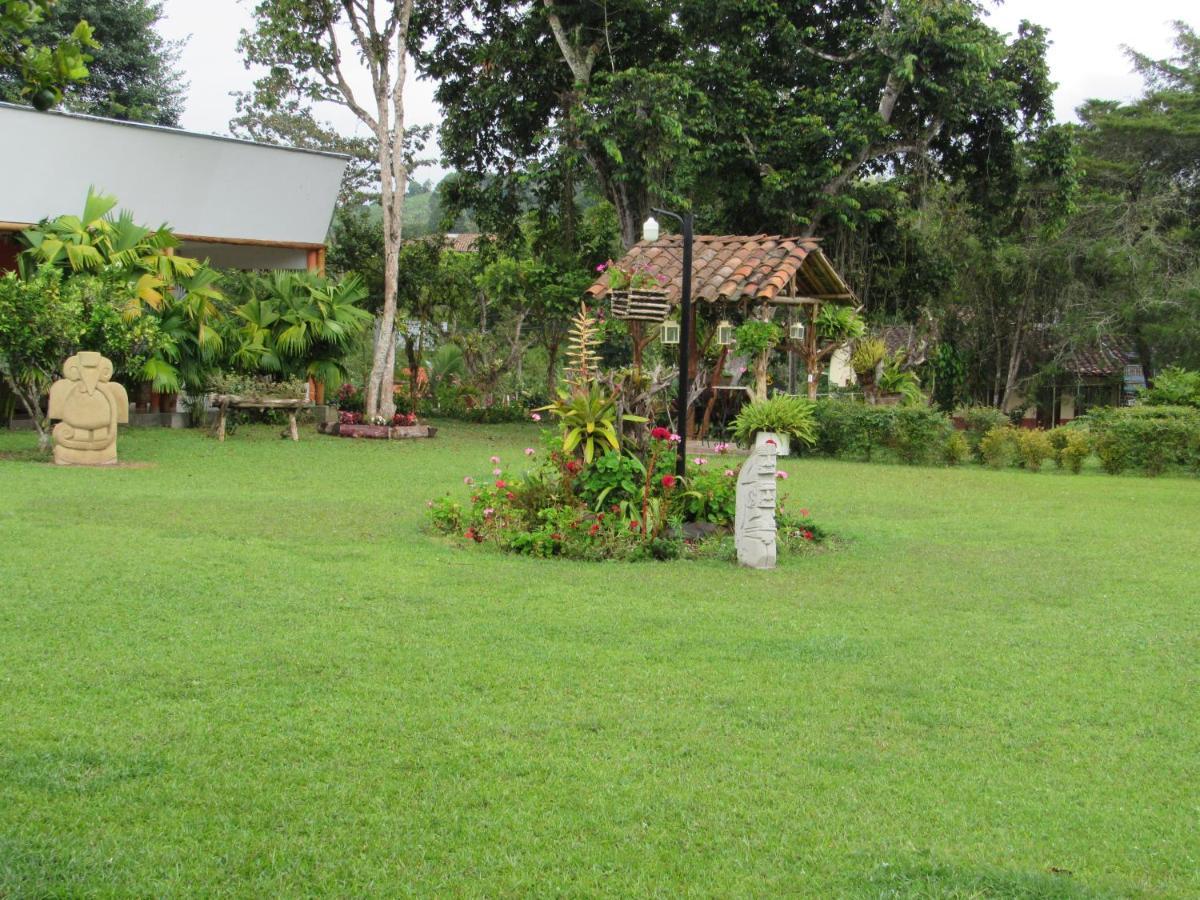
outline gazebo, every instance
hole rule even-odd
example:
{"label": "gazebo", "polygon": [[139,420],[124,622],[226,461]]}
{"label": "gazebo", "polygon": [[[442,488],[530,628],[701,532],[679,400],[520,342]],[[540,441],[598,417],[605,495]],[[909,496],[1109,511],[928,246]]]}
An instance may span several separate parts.
{"label": "gazebo", "polygon": [[[739,308],[743,317],[773,318],[782,309],[787,317],[785,350],[789,353],[789,388],[795,391],[797,356],[806,367],[809,396],[815,397],[820,373],[836,346],[821,346],[815,320],[826,303],[859,307],[859,300],[822,252],[818,239],[761,234],[752,236],[704,235],[694,237],[692,284],[692,299],[723,307],[724,313]],[[665,235],[655,240],[638,242],[613,267],[625,271],[643,271],[655,274],[665,299],[664,310],[678,308],[682,295],[682,236]],[[644,324],[655,320],[651,317],[631,320],[636,359],[653,335]],[[608,274],[588,288],[586,295],[599,301],[612,293]],[[689,348],[690,370],[696,372],[701,355],[693,326]],[[693,325],[699,303],[692,303]],[[722,351],[719,366],[723,366],[726,353]],[[712,384],[721,371],[718,366]]]}

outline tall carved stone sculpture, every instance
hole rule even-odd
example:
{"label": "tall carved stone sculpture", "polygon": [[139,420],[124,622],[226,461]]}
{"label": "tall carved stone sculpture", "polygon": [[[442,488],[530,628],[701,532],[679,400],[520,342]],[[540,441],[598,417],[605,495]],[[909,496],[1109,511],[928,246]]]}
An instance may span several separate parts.
{"label": "tall carved stone sculpture", "polygon": [[735,540],[738,560],[741,565],[763,569],[775,568],[776,562],[776,505],[777,496],[776,473],[777,446],[771,442],[756,448],[742,468],[738,478],[736,501]]}
{"label": "tall carved stone sculpture", "polygon": [[61,420],[53,429],[55,463],[62,465],[111,465],[117,462],[117,425],[129,423],[128,397],[124,386],[109,381],[113,373],[113,364],[98,352],[82,351],[66,360],[63,366],[63,378],[52,385],[49,397],[49,418]]}

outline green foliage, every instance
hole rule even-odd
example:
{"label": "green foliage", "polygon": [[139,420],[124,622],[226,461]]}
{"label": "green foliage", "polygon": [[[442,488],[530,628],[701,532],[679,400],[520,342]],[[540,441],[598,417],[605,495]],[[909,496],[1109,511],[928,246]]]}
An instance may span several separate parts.
{"label": "green foliage", "polygon": [[979,447],[983,437],[992,429],[1005,426],[1010,424],[1010,418],[999,409],[989,406],[966,406],[957,408],[954,412],[955,418],[961,419],[966,427],[965,433],[973,455],[981,459]]}
{"label": "green foliage", "polygon": [[1084,463],[1091,454],[1092,450],[1090,434],[1086,428],[1065,426],[1054,429],[1050,432],[1050,438],[1056,452],[1056,461],[1059,466],[1067,469],[1074,474],[1080,474]]}
{"label": "green foliage", "polygon": [[742,408],[732,425],[732,432],[735,440],[746,447],[752,445],[758,432],[771,432],[789,436],[791,440],[799,444],[810,446],[814,444],[816,437],[812,403],[803,397],[779,394],[767,399],[749,403]]}
{"label": "green foliage", "polygon": [[972,455],[970,447],[966,437],[961,431],[954,430],[947,438],[944,446],[943,457],[947,465],[956,466],[970,461]]}
{"label": "green foliage", "polygon": [[1200,408],[1200,371],[1190,371],[1177,367],[1167,367],[1155,376],[1153,388],[1143,391],[1138,398],[1144,404],[1154,406],[1190,406]]}
{"label": "green foliage", "polygon": [[5,99],[28,100],[38,109],[45,110],[61,102],[64,89],[89,77],[88,63],[94,58],[89,51],[99,48],[91,27],[86,21],[78,21],[62,29],[45,27],[57,8],[57,0],[3,0],[0,4],[0,88]]}
{"label": "green foliage", "polygon": [[686,522],[701,522],[728,527],[734,524],[736,509],[737,480],[736,469],[731,469],[732,475],[726,475],[724,470],[705,468],[694,472],[688,477],[685,490],[672,494],[672,506],[679,518]]}
{"label": "green foliage", "polygon": [[865,378],[872,380],[879,365],[888,356],[885,342],[878,338],[866,338],[856,341],[850,359],[850,366],[859,378],[860,382]]}
{"label": "green foliage", "polygon": [[550,413],[558,419],[562,435],[562,452],[571,455],[581,450],[585,463],[591,463],[598,447],[620,451],[620,440],[615,426],[617,414],[615,400],[602,386],[594,382],[573,384],[569,390],[560,390],[555,401],[539,409]]}
{"label": "green foliage", "polygon": [[870,460],[881,449],[893,451],[903,462],[910,464],[929,464],[946,461],[947,443],[952,433],[952,425],[946,414],[925,406],[878,406],[855,401],[828,398],[817,401],[814,410],[817,435],[815,450],[821,454],[838,457]]}
{"label": "green foliage", "polygon": [[866,332],[866,323],[853,307],[832,303],[827,303],[822,306],[815,319],[815,325],[818,337],[827,342],[840,344],[862,337]]}
{"label": "green foliage", "polygon": [[214,393],[254,399],[304,399],[307,391],[307,382],[300,380],[275,380],[269,377],[228,373],[216,373],[206,385],[207,390]]}
{"label": "green foliage", "polygon": [[988,430],[982,437],[979,444],[979,452],[984,462],[993,468],[1000,469],[1006,468],[1012,465],[1017,457],[1019,451],[1018,430],[1010,425],[1006,424],[996,426]]}
{"label": "green foliage", "polygon": [[753,318],[748,319],[736,328],[734,335],[738,353],[754,358],[775,348],[782,340],[784,336],[784,330],[776,323]]}
{"label": "green foliage", "polygon": [[600,511],[606,506],[640,499],[646,472],[646,465],[635,456],[611,450],[600,455],[583,472],[576,481],[580,497],[589,508]]}
{"label": "green foliage", "polygon": [[1039,471],[1045,461],[1054,458],[1055,450],[1050,436],[1044,431],[1040,429],[1021,429],[1017,435],[1016,440],[1017,451],[1022,464],[1027,470],[1035,472]]}
{"label": "green foliage", "polygon": [[1141,407],[1104,409],[1088,416],[1094,449],[1107,473],[1116,474],[1132,470],[1151,476],[1160,475],[1172,466],[1185,467],[1200,475],[1200,410],[1189,407],[1149,406]]}
{"label": "green foliage", "polygon": [[[89,25],[98,44],[88,48],[87,78],[69,81],[63,88],[65,105],[73,111],[112,118],[170,126],[178,126],[186,92],[186,82],[178,67],[181,43],[164,41],[157,28],[163,16],[162,3],[155,0],[57,0],[40,23],[27,32],[34,44],[52,45],[70,37],[81,20]],[[20,102],[20,82],[10,74],[0,72],[0,98],[12,102]]]}
{"label": "green foliage", "polygon": [[898,353],[886,359],[878,379],[878,390],[883,395],[899,395],[905,404],[925,404],[925,398],[920,388],[920,381],[915,372],[903,368],[904,360],[904,353]]}

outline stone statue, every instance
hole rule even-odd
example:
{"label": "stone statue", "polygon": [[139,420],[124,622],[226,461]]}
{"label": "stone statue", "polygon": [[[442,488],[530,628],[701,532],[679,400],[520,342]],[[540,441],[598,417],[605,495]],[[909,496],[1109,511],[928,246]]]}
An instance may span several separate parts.
{"label": "stone statue", "polygon": [[763,569],[775,568],[776,562],[776,501],[777,497],[776,472],[777,447],[772,441],[756,448],[742,467],[737,484],[735,528],[735,541],[738,560],[741,565]]}
{"label": "stone statue", "polygon": [[117,462],[116,442],[118,425],[129,422],[128,396],[124,386],[109,381],[113,373],[113,364],[98,352],[82,351],[66,360],[63,366],[63,378],[52,385],[49,397],[49,418],[61,420],[53,429],[55,463],[62,465],[111,465]]}

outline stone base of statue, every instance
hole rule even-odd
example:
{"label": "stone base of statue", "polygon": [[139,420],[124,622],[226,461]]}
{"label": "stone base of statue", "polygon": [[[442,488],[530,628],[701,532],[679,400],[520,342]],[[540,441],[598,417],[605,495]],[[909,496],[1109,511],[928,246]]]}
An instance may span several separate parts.
{"label": "stone base of statue", "polygon": [[117,425],[129,422],[128,396],[124,387],[109,381],[113,372],[112,363],[97,352],[82,351],[64,362],[63,378],[51,386],[49,402],[49,418],[61,420],[53,429],[55,463],[61,465],[81,465],[92,466],[113,465],[117,463]]}
{"label": "stone base of statue", "polygon": [[777,476],[777,445],[769,442],[756,448],[744,464],[738,477],[735,522],[735,542],[738,560],[741,565],[759,569],[771,569],[776,566],[777,554],[776,536]]}

